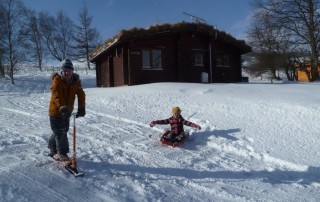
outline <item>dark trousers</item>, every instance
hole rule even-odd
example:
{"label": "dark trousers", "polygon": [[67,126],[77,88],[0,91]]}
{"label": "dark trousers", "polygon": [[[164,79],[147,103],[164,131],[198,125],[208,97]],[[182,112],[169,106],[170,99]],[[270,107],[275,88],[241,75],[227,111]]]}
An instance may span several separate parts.
{"label": "dark trousers", "polygon": [[52,152],[62,154],[64,155],[68,153],[69,151],[69,146],[67,134],[69,130],[70,120],[70,118],[64,118],[54,117],[50,116],[50,125],[53,132],[53,133],[50,138],[48,143],[48,147]]}
{"label": "dark trousers", "polygon": [[[185,135],[184,131],[179,134],[171,133],[170,133],[167,139],[172,142],[180,142]],[[180,138],[178,138],[179,135]]]}

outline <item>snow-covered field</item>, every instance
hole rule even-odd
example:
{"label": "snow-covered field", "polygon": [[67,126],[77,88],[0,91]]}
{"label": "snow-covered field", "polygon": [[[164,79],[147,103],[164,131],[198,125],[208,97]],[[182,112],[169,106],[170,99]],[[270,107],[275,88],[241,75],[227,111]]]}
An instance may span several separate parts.
{"label": "snow-covered field", "polygon": [[[319,136],[320,128],[320,83],[303,84],[295,83],[272,84],[266,83],[214,84],[162,83],[125,87],[109,88],[95,88],[95,74],[80,73],[87,96],[87,116],[76,120],[77,128],[77,149],[78,169],[86,173],[83,178],[75,178],[46,156],[48,139],[51,134],[47,112],[50,96],[49,88],[51,83],[48,72],[42,73],[33,70],[31,73],[20,73],[16,75],[16,85],[11,85],[9,80],[0,79],[0,201],[172,201],[320,201],[320,140]],[[182,108],[182,114],[185,118],[202,126],[200,131],[185,127],[192,135],[180,148],[171,148],[159,144],[159,135],[170,127],[158,125],[152,128],[148,126],[151,120],[169,118],[171,109],[174,105]],[[71,132],[68,140],[71,146]]]}

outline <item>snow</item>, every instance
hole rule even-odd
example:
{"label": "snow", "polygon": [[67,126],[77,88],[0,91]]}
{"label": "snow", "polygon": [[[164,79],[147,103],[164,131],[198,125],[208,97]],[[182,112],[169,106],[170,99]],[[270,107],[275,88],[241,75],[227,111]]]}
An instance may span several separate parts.
{"label": "snow", "polygon": [[[77,157],[78,169],[85,173],[84,177],[76,178],[69,174],[61,166],[47,157],[47,144],[51,131],[47,113],[50,96],[50,72],[39,72],[34,69],[31,73],[21,72],[16,75],[16,86],[6,79],[0,78],[0,201],[163,201],[320,201],[320,173],[319,153],[320,109],[319,83],[265,83],[261,82],[229,84],[159,83],[143,85],[108,88],[96,88],[94,72],[79,72],[86,93],[87,115],[83,118],[76,119],[77,131]],[[159,144],[159,135],[170,127],[160,124],[152,128],[148,126],[152,120],[170,118],[171,107],[179,106],[185,119],[201,125],[201,130],[184,127],[192,135],[181,147],[172,148]],[[69,138],[71,148],[72,138],[72,120]]]}

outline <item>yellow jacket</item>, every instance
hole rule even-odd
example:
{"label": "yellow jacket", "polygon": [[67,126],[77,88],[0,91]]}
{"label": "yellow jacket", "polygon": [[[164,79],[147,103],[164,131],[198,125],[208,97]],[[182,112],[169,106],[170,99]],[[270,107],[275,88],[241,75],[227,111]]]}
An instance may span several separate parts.
{"label": "yellow jacket", "polygon": [[85,109],[85,93],[82,88],[81,81],[78,74],[73,74],[72,81],[70,82],[66,81],[57,73],[56,73],[51,76],[52,81],[51,90],[51,96],[49,108],[49,116],[60,117],[62,116],[59,111],[60,107],[63,106],[67,106],[70,113],[72,113],[74,106],[75,97],[77,94],[78,104],[78,109],[82,108]]}

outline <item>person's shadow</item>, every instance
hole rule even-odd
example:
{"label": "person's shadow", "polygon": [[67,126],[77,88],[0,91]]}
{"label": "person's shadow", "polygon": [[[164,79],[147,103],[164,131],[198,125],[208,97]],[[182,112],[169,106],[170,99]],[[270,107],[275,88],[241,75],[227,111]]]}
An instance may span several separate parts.
{"label": "person's shadow", "polygon": [[253,180],[255,179],[260,180],[266,183],[275,184],[290,184],[295,183],[303,185],[310,185],[314,183],[320,183],[320,168],[310,166],[307,170],[303,171],[278,170],[270,171],[265,170],[253,171],[215,171],[205,170],[207,171],[184,168],[156,167],[149,167],[131,164],[110,164],[106,162],[89,162],[80,160],[79,162],[89,178],[91,175],[97,176],[106,174],[117,175],[131,176],[135,178],[142,178],[165,179],[169,177],[184,177],[188,179],[210,179],[243,180]]}
{"label": "person's shadow", "polygon": [[235,137],[235,133],[242,131],[238,128],[234,129],[222,130],[206,131],[193,132],[189,137],[184,144],[181,145],[181,147],[186,149],[195,150],[198,148],[201,148],[201,146],[205,146],[210,140],[211,142],[210,137],[215,136],[213,137],[220,138],[224,138],[231,141],[236,141],[239,139]]}

